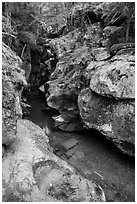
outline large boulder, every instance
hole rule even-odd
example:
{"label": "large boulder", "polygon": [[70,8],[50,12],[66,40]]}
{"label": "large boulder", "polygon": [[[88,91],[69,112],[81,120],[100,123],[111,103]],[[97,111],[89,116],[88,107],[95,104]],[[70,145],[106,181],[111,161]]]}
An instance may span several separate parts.
{"label": "large boulder", "polygon": [[116,56],[112,58],[110,60],[103,63],[99,66],[95,66],[91,63],[88,68],[89,70],[91,65],[91,69],[93,69],[93,65],[95,70],[96,69],[92,75],[90,82],[90,86],[91,90],[92,90],[100,95],[106,96],[109,97],[113,97],[117,99],[134,99],[135,97],[135,60],[134,56],[130,55],[119,55],[121,56]]}
{"label": "large boulder", "polygon": [[135,57],[132,55],[126,53],[125,55],[117,55],[110,59],[111,60],[96,62],[91,62],[86,69],[84,76],[89,85],[89,87],[81,92],[78,98],[78,104],[80,112],[83,122],[87,128],[94,128],[98,130],[106,136],[110,140],[119,148],[124,152],[132,156],[134,155],[135,133],[135,71]]}
{"label": "large boulder", "polygon": [[[134,77],[131,75],[134,74],[134,63],[130,64],[130,58],[129,62],[120,61],[120,64],[116,62],[112,63],[108,68],[105,62],[102,67],[98,67],[97,72],[92,73],[90,84],[90,88],[85,89],[80,92],[78,99],[78,104],[80,112],[81,117],[86,128],[90,129],[94,128],[98,130],[106,136],[110,140],[119,148],[125,153],[134,156],[135,134],[135,112],[134,91],[134,87],[133,83]],[[124,80],[120,81],[122,77],[118,77],[119,72],[124,72],[123,76]],[[111,73],[111,78],[109,78],[109,70]],[[125,71],[121,68],[125,65]],[[89,72],[86,76],[89,77]]]}
{"label": "large boulder", "polygon": [[83,201],[90,202],[96,202],[105,201],[105,196],[103,191],[101,187],[91,181],[90,181],[75,173],[74,169],[70,166],[64,161],[60,159],[52,153],[52,150],[48,144],[48,139],[44,131],[39,127],[30,121],[21,119],[17,121],[17,138],[12,144],[7,154],[3,159],[3,201],[6,202],[60,202],[64,201],[73,202]]}

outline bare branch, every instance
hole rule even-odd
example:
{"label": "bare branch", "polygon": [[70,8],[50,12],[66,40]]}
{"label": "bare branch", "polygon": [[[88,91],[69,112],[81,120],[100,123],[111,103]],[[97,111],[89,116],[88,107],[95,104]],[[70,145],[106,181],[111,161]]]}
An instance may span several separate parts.
{"label": "bare branch", "polygon": [[22,50],[21,57],[20,57],[22,60],[24,52],[27,45],[25,44]]}
{"label": "bare branch", "polygon": [[10,37],[16,38],[18,37],[9,33],[3,32],[2,33],[2,34],[12,36]]}

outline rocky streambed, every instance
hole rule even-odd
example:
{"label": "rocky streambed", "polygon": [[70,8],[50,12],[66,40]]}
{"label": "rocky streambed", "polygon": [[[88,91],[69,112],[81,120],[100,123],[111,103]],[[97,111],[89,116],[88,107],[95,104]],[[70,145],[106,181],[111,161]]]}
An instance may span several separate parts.
{"label": "rocky streambed", "polygon": [[130,201],[134,202],[135,190],[134,192],[135,186],[135,180],[134,173],[135,173],[134,166],[135,168],[134,158],[125,155],[117,148],[113,144],[103,137],[104,136],[95,130],[87,131],[83,131],[68,133],[70,132],[64,132],[60,130],[55,128],[54,122],[52,118],[53,116],[58,115],[56,111],[51,109],[51,110],[45,109],[45,101],[36,92],[28,102],[31,105],[29,119],[41,127],[44,128],[48,127],[49,133],[49,143],[53,149],[54,153],[64,160],[68,162],[72,166],[84,177],[97,183],[102,187],[105,193],[107,202],[126,202]]}
{"label": "rocky streambed", "polygon": [[[12,51],[5,41],[2,45],[2,54],[3,106],[2,112],[3,122],[2,126],[3,186],[3,201],[8,202],[80,202],[102,202],[107,201],[118,202],[130,202],[135,200],[134,172],[135,166],[134,162],[135,150],[135,48],[134,15],[129,18],[129,11],[134,10],[134,4],[123,4],[122,11],[119,8],[119,4],[108,3],[92,4],[85,3],[83,8],[82,4],[74,6],[67,19],[66,25],[61,28],[58,32],[54,33],[47,31],[33,33],[33,30],[19,31],[15,38],[18,42],[15,46],[16,53]],[[37,31],[41,31],[38,25]]]}

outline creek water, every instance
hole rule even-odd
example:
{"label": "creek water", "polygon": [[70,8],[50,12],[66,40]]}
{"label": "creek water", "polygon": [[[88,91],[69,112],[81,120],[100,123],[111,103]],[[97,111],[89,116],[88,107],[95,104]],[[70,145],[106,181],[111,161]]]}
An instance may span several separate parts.
{"label": "creek water", "polygon": [[125,155],[119,150],[110,142],[104,138],[105,137],[98,132],[94,130],[92,130],[89,132],[84,131],[75,133],[73,132],[69,133],[54,129],[54,122],[52,117],[55,113],[51,110],[43,111],[41,110],[45,108],[45,99],[41,97],[36,93],[30,96],[30,98],[27,102],[31,105],[30,112],[28,119],[43,128],[47,126],[50,130],[49,141],[50,139],[50,144],[54,149],[57,143],[60,143],[67,140],[71,138],[77,139],[79,143],[76,148],[77,148],[76,153],[69,158],[65,158],[69,164],[75,168],[77,172],[86,178],[95,182],[99,184],[104,190],[106,197],[106,201],[119,202],[135,202],[135,163],[134,158]]}

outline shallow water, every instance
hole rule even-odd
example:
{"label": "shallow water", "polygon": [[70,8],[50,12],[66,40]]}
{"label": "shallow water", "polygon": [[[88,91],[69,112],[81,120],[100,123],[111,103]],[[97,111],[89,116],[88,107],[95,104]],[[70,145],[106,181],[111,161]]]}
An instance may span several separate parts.
{"label": "shallow water", "polygon": [[54,130],[54,122],[52,118],[53,112],[47,110],[46,112],[40,111],[45,108],[45,100],[40,97],[37,94],[32,96],[30,100],[28,101],[31,106],[30,111],[29,119],[43,128],[47,126],[51,131],[49,138],[50,140],[50,145],[55,149],[56,145],[71,138],[75,138],[80,142],[77,146],[77,151],[68,159],[65,158],[69,164],[71,164],[76,170],[79,173],[90,180],[93,180],[99,184],[104,189],[107,201],[120,202],[135,202],[135,188],[134,184],[135,178],[135,165],[134,158],[125,155],[119,150],[111,143],[104,138],[102,134],[94,130],[89,132],[69,133],[63,132],[58,130]]}

